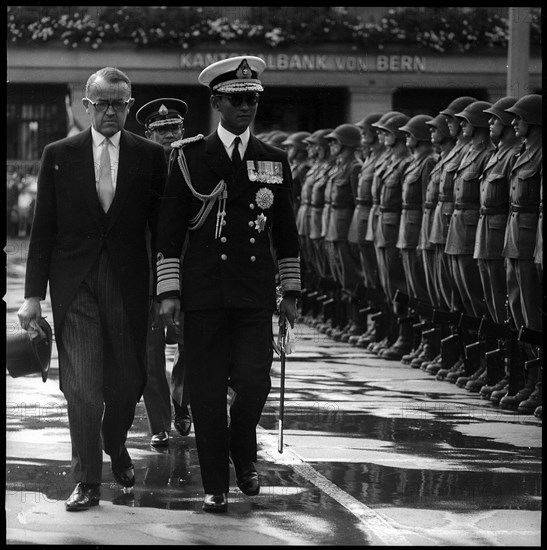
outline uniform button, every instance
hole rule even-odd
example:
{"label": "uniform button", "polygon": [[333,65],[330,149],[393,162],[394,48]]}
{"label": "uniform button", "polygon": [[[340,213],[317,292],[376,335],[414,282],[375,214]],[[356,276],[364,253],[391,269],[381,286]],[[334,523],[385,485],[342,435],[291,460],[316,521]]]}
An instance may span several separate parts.
{"label": "uniform button", "polygon": [[222,253],[221,258],[223,261],[227,260],[227,258],[228,258],[226,254],[223,254]]}
{"label": "uniform button", "polygon": [[221,236],[221,241],[222,243],[226,243],[227,241],[227,239],[224,235],[222,238]]}
{"label": "uniform button", "polygon": [[248,223],[249,227],[254,227],[254,223],[253,221],[249,221]]}
{"label": "uniform button", "polygon": [[251,256],[250,259],[251,263],[252,262],[256,261],[256,257],[255,256]]}
{"label": "uniform button", "polygon": [[255,243],[255,238],[253,237],[251,238],[250,239],[250,243],[253,244]]}
{"label": "uniform button", "polygon": [[255,207],[254,203],[250,203],[249,206],[249,207],[252,211]]}

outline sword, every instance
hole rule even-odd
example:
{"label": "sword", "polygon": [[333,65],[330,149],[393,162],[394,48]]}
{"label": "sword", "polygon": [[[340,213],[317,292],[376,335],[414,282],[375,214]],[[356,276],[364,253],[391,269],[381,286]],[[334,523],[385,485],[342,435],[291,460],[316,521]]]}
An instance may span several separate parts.
{"label": "sword", "polygon": [[278,422],[278,452],[283,454],[283,430],[284,408],[285,373],[286,354],[285,350],[286,342],[286,319],[280,327],[279,332],[280,338],[279,347],[279,351],[281,363],[280,384],[280,398]]}

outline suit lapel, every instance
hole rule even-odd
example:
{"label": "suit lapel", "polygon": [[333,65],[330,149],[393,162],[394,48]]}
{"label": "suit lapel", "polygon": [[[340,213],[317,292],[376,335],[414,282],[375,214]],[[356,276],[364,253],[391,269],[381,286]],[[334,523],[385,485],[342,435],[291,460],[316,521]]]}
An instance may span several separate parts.
{"label": "suit lapel", "polygon": [[127,203],[126,198],[130,193],[136,174],[139,173],[139,167],[141,160],[140,150],[142,147],[130,134],[123,130],[120,139],[119,161],[115,194],[110,210],[110,215],[109,226],[113,225],[123,206]]}

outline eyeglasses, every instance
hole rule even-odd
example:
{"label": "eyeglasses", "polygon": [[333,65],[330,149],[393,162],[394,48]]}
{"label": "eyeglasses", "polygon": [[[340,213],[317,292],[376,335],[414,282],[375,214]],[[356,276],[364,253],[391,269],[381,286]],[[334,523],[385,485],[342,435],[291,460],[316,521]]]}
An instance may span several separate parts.
{"label": "eyeglasses", "polygon": [[259,94],[255,92],[256,93],[248,93],[226,94],[214,94],[218,96],[226,98],[232,106],[236,108],[241,106],[244,101],[250,106],[253,106],[257,104],[259,99]]}
{"label": "eyeglasses", "polygon": [[115,102],[99,101],[95,102],[86,97],[84,99],[91,103],[98,112],[104,112],[111,106],[118,112],[122,112],[126,108],[133,98],[128,99],[130,100],[113,101]]}

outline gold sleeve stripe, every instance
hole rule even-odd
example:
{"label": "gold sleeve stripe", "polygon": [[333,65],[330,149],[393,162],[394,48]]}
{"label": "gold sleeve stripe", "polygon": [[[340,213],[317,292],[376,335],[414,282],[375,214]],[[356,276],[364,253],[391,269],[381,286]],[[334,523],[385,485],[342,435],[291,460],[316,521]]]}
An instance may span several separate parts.
{"label": "gold sleeve stripe", "polygon": [[281,288],[282,292],[291,290],[300,292],[301,288],[300,267],[300,262],[299,258],[283,258],[278,261],[278,265]]}
{"label": "gold sleeve stripe", "polygon": [[156,264],[157,270],[157,295],[160,295],[166,292],[173,291],[180,291],[180,260],[176,258],[159,259]]}

